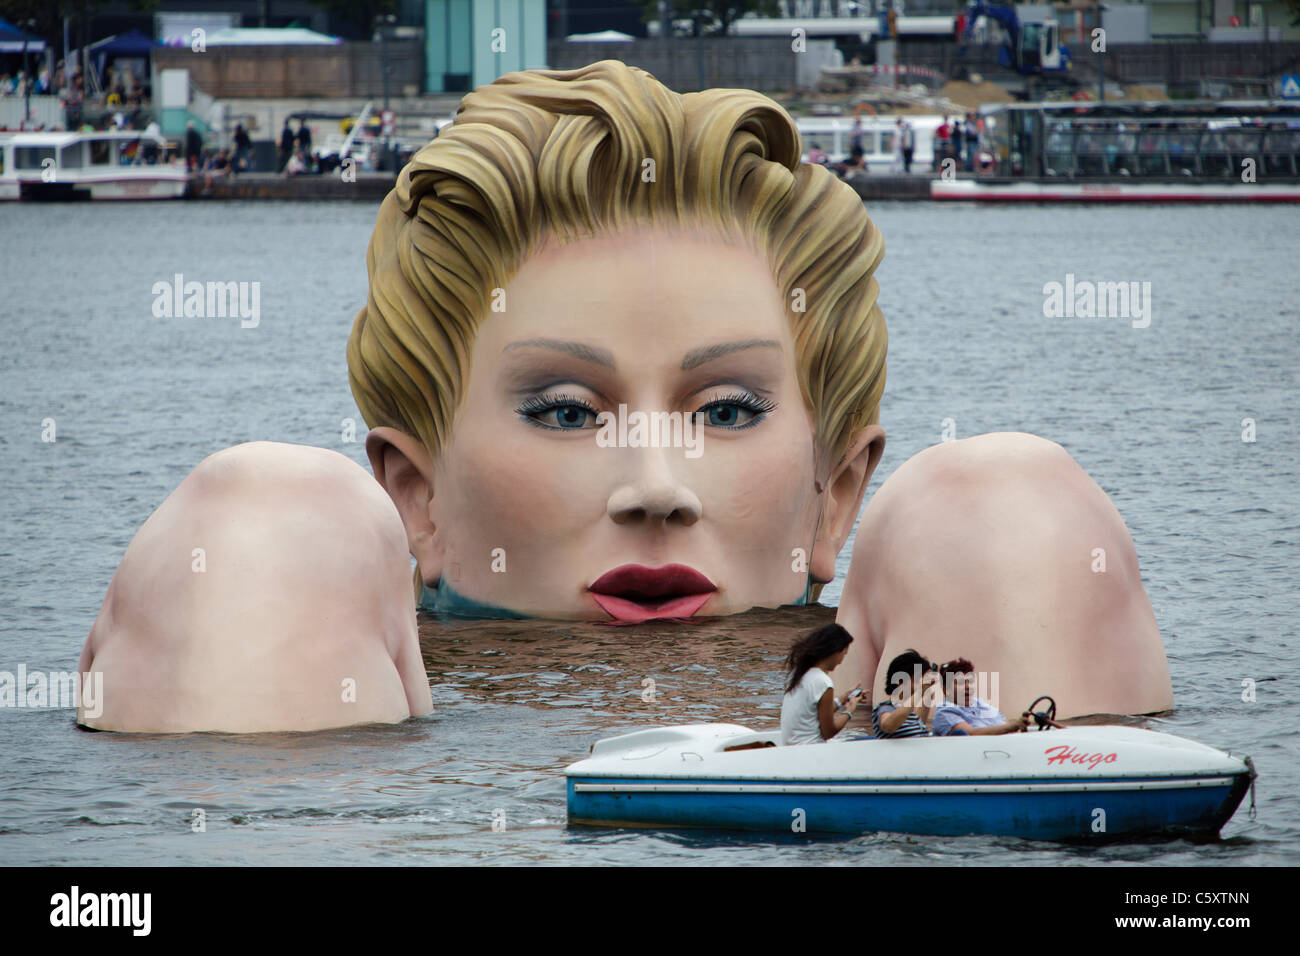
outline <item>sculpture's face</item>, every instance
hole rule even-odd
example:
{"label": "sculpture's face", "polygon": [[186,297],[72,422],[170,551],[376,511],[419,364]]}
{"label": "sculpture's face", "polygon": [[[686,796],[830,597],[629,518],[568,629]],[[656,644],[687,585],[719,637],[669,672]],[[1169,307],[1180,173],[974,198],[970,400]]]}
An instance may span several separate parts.
{"label": "sculpture's face", "polygon": [[433,463],[432,548],[440,556],[442,580],[464,598],[534,616],[627,620],[721,614],[801,600],[824,496],[816,491],[812,416],[800,395],[791,327],[770,269],[757,255],[710,238],[639,231],[543,249],[524,264],[476,334],[468,379],[448,443]]}

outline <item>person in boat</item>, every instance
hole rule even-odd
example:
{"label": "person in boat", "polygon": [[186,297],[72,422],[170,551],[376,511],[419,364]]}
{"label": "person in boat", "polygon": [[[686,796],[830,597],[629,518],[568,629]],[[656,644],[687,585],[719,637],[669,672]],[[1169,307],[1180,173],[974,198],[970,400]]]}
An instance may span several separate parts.
{"label": "person in boat", "polygon": [[[765,96],[741,89],[677,94],[637,68],[609,59],[577,70],[512,72],[466,96],[454,122],[413,157],[380,207],[367,255],[369,294],[347,341],[347,366],[353,395],[369,428],[365,452],[392,514],[349,503],[355,485],[339,479],[326,499],[288,498],[272,512],[256,511],[260,472],[336,475],[346,465],[291,444],[239,446],[195,470],[182,517],[144,524],[111,586],[83,670],[104,666],[106,688],[135,677],[158,715],[224,689],[198,672],[168,670],[199,649],[246,660],[280,631],[282,619],[261,615],[266,597],[299,589],[295,569],[343,560],[347,549],[302,535],[318,508],[402,524],[406,537],[389,569],[415,560],[414,595],[434,615],[635,621],[715,615],[816,600],[852,530],[885,444],[879,418],[885,379],[886,334],[875,273],[884,242],[856,193],[823,167],[802,162],[799,132],[786,112]],[[868,680],[917,633],[943,635],[942,653],[1013,662],[1036,688],[1075,680],[1074,712],[1150,712],[1171,705],[1168,668],[1127,531],[1110,501],[1059,445],[1027,435],[1001,434],[938,443],[901,464],[864,510],[836,621],[857,637],[838,673],[845,687]],[[246,587],[193,574],[227,624],[218,635],[171,609],[187,595],[144,587],[155,555],[189,554],[226,513],[247,507],[277,546],[277,563]],[[163,641],[142,644],[119,618],[115,594],[160,595],[144,612],[179,622]],[[283,708],[253,694],[227,703],[240,725],[279,729]],[[376,713],[415,713],[391,663]],[[275,644],[265,659],[292,675],[299,644]],[[107,728],[157,727],[127,710],[104,718]],[[1092,574],[1078,556],[1105,547],[1109,573]],[[1046,640],[1034,621],[1080,621]],[[323,641],[343,660],[350,646],[328,627]],[[328,693],[320,691],[321,720],[338,716]],[[1102,637],[1085,624],[1100,614],[1110,623]],[[414,600],[390,612],[415,620]],[[173,721],[171,730],[220,729]]]}
{"label": "person in boat", "polygon": [[935,736],[957,735],[1000,735],[1025,731],[1032,716],[1026,711],[1015,719],[1009,719],[986,701],[976,696],[977,676],[971,662],[962,657],[940,666],[939,673],[945,692],[945,701],[936,708],[933,716],[932,731]]}
{"label": "person in boat", "polygon": [[842,626],[832,623],[823,626],[796,640],[792,646],[786,660],[787,679],[781,714],[781,741],[783,745],[822,743],[834,737],[850,723],[863,692],[859,685],[846,695],[842,704],[835,697],[833,681],[830,675],[843,661],[853,638]]}
{"label": "person in boat", "polygon": [[937,695],[932,689],[939,683],[936,667],[917,651],[909,648],[891,661],[886,672],[885,690],[887,698],[872,709],[872,725],[874,736],[884,738],[900,738],[930,735],[930,726],[934,704],[929,698]]}

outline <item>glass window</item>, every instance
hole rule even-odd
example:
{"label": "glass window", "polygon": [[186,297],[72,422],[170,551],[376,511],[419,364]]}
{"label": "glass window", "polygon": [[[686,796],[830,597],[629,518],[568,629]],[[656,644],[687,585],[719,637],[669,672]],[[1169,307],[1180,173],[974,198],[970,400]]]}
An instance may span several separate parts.
{"label": "glass window", "polygon": [[113,156],[111,148],[111,142],[107,140],[92,140],[89,142],[90,152],[90,161],[92,165],[103,165],[110,164],[113,160]]}
{"label": "glass window", "polygon": [[21,170],[33,170],[43,168],[43,160],[55,158],[55,147],[28,147],[20,146],[14,148],[15,158],[15,168]]}
{"label": "glass window", "polygon": [[1293,176],[1300,172],[1297,168],[1297,160],[1300,160],[1300,131],[1271,130],[1266,133],[1263,144],[1264,158],[1263,166],[1267,174],[1277,176]]}
{"label": "glass window", "polygon": [[1168,130],[1146,126],[1137,135],[1137,161],[1135,174],[1143,176],[1159,176],[1168,175],[1167,155],[1169,146]]}
{"label": "glass window", "polygon": [[1202,174],[1216,176],[1230,175],[1233,169],[1228,148],[1227,135],[1221,131],[1207,131],[1202,137],[1199,147]]}
{"label": "glass window", "polygon": [[76,144],[62,148],[60,158],[60,164],[63,169],[71,169],[80,168],[84,165],[83,160],[83,146],[80,142]]}

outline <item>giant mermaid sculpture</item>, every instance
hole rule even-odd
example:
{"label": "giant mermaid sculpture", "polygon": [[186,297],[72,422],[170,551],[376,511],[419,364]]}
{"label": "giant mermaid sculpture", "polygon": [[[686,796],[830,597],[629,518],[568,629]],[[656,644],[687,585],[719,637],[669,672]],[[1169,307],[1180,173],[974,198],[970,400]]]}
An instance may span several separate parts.
{"label": "giant mermaid sculpture", "polygon": [[[886,334],[874,276],[885,243],[854,192],[821,166],[800,163],[800,140],[790,117],[767,97],[736,89],[677,95],[640,70],[606,60],[580,70],[512,73],[466,96],[454,124],[414,156],[380,209],[367,258],[371,291],[346,347],[352,391],[370,428],[366,448],[378,485],[341,455],[306,447],[258,442],[207,458],[150,519],[128,549],[83,652],[82,669],[104,671],[105,711],[93,726],[132,731],[308,729],[405,718],[431,709],[414,626],[417,599],[444,614],[632,621],[726,614],[813,599],[833,574],[886,443],[878,415],[885,382]],[[837,617],[857,638],[839,681],[883,687],[878,665],[913,644],[937,660],[964,655],[999,673],[1002,696],[1018,703],[1049,687],[1066,714],[1159,712],[1173,704],[1167,663],[1127,529],[1107,497],[1058,444],[1024,434],[992,434],[936,445],[900,466],[863,511]],[[194,573],[189,555],[206,541],[206,572]],[[1108,552],[1107,572],[1092,573],[1094,548]],[[413,601],[408,552],[418,563]]]}

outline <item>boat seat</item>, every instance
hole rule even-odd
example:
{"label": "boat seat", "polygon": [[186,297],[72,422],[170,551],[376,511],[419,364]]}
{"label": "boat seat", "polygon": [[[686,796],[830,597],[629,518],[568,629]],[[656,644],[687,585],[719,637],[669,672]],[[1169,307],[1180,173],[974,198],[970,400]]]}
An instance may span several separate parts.
{"label": "boat seat", "polygon": [[777,747],[776,743],[770,740],[756,740],[750,742],[728,746],[724,748],[724,752],[732,752]]}
{"label": "boat seat", "polygon": [[780,742],[780,729],[772,729],[772,730],[753,732],[732,736],[725,739],[725,746],[721,747],[722,752],[730,752],[765,748],[778,746]]}

